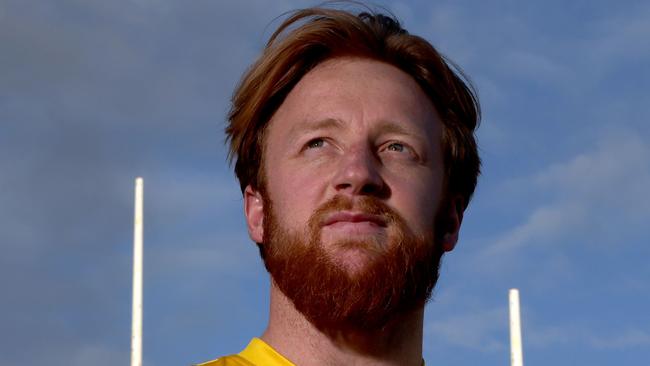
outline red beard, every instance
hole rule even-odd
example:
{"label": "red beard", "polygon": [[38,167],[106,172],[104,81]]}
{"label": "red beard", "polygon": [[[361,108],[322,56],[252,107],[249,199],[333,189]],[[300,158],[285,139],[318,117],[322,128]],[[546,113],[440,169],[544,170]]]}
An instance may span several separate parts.
{"label": "red beard", "polygon": [[[281,226],[274,213],[270,199],[265,197],[265,213],[264,224],[265,242],[260,247],[265,265],[279,289],[292,301],[296,309],[306,317],[315,327],[327,333],[354,331],[370,332],[380,330],[398,315],[407,313],[425,305],[437,280],[440,261],[443,251],[440,245],[435,244],[432,225],[431,234],[426,237],[417,237],[410,230],[402,217],[381,201],[373,197],[364,197],[354,202],[344,196],[337,196],[316,210],[309,219],[308,240],[301,233],[291,232]],[[336,248],[354,248],[371,257],[359,270],[351,271],[336,262],[336,256],[320,242],[323,218],[334,211],[352,210],[382,217],[387,221],[388,239],[380,246],[375,240],[365,241],[346,240],[332,244]]]}

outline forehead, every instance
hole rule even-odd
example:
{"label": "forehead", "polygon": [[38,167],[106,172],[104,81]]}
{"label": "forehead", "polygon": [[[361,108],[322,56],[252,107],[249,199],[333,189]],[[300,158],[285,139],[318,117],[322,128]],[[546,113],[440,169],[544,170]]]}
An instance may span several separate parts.
{"label": "forehead", "polygon": [[392,124],[410,130],[434,141],[439,140],[441,124],[439,116],[431,101],[412,77],[393,65],[371,59],[344,57],[326,60],[307,73],[290,92],[269,122],[267,137],[284,135],[306,124],[312,124],[316,121],[331,120],[339,121],[342,127],[363,127],[384,126]]}
{"label": "forehead", "polygon": [[322,98],[333,99],[333,97],[348,98],[356,102],[362,99],[372,100],[379,103],[387,100],[401,104],[403,110],[424,109],[429,113],[433,106],[422,90],[412,77],[396,67],[386,63],[369,59],[345,57],[326,60],[318,65],[304,76],[289,94],[284,107],[292,107],[293,97],[306,98]]}

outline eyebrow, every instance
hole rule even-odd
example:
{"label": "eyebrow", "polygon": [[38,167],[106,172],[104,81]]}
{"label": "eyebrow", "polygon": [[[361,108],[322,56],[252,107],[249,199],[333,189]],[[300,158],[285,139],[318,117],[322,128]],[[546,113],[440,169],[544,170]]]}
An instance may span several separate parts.
{"label": "eyebrow", "polygon": [[[340,120],[333,118],[325,118],[325,119],[313,121],[309,120],[294,126],[289,131],[288,136],[295,139],[298,136],[310,131],[333,129],[340,128],[345,128],[346,124]],[[382,120],[376,127],[376,133],[380,134],[387,133],[417,137],[421,135],[421,134],[411,128],[409,128],[403,124],[389,120]]]}
{"label": "eyebrow", "polygon": [[409,128],[397,122],[386,120],[382,120],[377,127],[377,131],[381,133],[392,133],[400,135],[418,136],[421,135],[411,128]]}
{"label": "eyebrow", "polygon": [[339,120],[332,118],[327,118],[322,120],[312,121],[306,121],[303,123],[293,126],[289,131],[288,135],[293,137],[294,136],[298,136],[305,132],[310,131],[339,128],[343,127],[344,123]]}

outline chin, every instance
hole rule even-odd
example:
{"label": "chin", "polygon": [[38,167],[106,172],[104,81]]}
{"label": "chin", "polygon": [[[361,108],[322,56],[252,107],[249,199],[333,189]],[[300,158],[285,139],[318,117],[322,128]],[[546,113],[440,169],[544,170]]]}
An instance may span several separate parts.
{"label": "chin", "polygon": [[376,251],[366,249],[362,247],[350,247],[340,248],[332,250],[336,253],[329,254],[331,261],[348,274],[351,278],[358,274],[362,273],[380,258],[381,254]]}

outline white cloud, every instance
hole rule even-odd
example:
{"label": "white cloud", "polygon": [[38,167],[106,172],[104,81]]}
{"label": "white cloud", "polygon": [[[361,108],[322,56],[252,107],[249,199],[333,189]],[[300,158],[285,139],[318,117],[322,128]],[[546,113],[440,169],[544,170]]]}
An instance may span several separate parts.
{"label": "white cloud", "polygon": [[239,187],[232,179],[226,179],[222,176],[211,174],[187,174],[178,170],[170,171],[163,171],[161,166],[161,170],[153,171],[151,175],[145,177],[145,193],[153,212],[160,212],[166,215],[182,217],[193,211],[195,213],[208,209],[221,209],[230,213],[243,213],[241,194]]}
{"label": "white cloud", "polygon": [[[621,229],[610,224],[625,221],[629,229],[642,229],[641,222],[647,219],[650,212],[650,199],[646,191],[650,184],[650,146],[644,141],[632,134],[621,137],[615,137],[603,142],[594,150],[580,154],[564,162],[552,165],[529,177],[514,179],[515,189],[522,192],[522,197],[534,197],[541,195],[550,197],[547,201],[532,208],[524,221],[498,236],[485,251],[490,254],[497,254],[534,245],[548,245],[555,241],[564,241],[578,234],[585,239],[595,239],[599,239]],[[513,188],[513,180],[503,185]],[[594,243],[588,240],[583,243]]]}
{"label": "white cloud", "polygon": [[637,347],[646,347],[650,346],[650,334],[648,331],[639,329],[628,329],[621,333],[617,333],[598,336],[590,336],[587,340],[589,345],[597,349],[623,349]]}
{"label": "white cloud", "polygon": [[574,325],[554,325],[538,326],[534,324],[528,327],[527,331],[524,335],[524,343],[532,348],[543,349],[556,347],[562,345],[580,345],[596,350],[619,349],[626,349],[650,346],[650,334],[646,330],[630,328],[626,329],[613,329],[604,334],[588,328]]}
{"label": "white cloud", "polygon": [[[466,246],[475,248],[457,265],[465,271],[521,286],[556,292],[560,285],[590,278],[587,274],[595,268],[603,268],[599,258],[607,253],[618,259],[619,254],[610,252],[614,248],[624,254],[644,244],[650,232],[647,224],[650,219],[650,197],[647,193],[650,181],[650,144],[631,134],[620,134],[616,136],[609,136],[594,148],[580,153],[562,162],[550,165],[533,174],[507,181],[491,192],[482,192],[483,196],[503,197],[495,207],[500,211],[498,220],[511,223],[499,231],[469,239]],[[607,280],[630,284],[632,277],[642,275],[640,267],[633,270],[614,272]]]}
{"label": "white cloud", "polygon": [[[524,315],[522,326],[522,337],[525,348],[545,350],[563,346],[578,346],[596,350],[617,349],[627,349],[650,346],[650,333],[645,330],[636,328],[618,329],[611,329],[606,333],[577,324],[565,323],[559,325],[536,319],[536,315],[528,313],[533,309],[523,308]],[[425,328],[425,337],[429,338],[429,343],[450,345],[484,353],[501,352],[507,351],[509,346],[508,309],[504,308],[487,308],[483,310],[470,310],[461,315],[456,315],[426,323]]]}
{"label": "white cloud", "polygon": [[571,228],[575,228],[585,216],[584,207],[577,205],[559,203],[554,205],[538,207],[531,212],[526,222],[511,229],[499,237],[487,250],[489,255],[497,255],[532,244],[545,244],[551,242]]}
{"label": "white cloud", "polygon": [[[542,22],[533,14],[520,11],[517,6],[494,7],[488,4],[478,4],[469,8],[461,3],[443,1],[434,3],[431,7],[422,33],[444,52],[467,69],[472,71],[469,75],[483,75],[484,79],[491,79],[502,84],[514,78],[539,85],[550,86],[553,93],[580,98],[586,92],[602,87],[601,82],[614,72],[624,72],[623,68],[630,63],[640,63],[650,57],[649,47],[641,47],[650,31],[650,8],[647,4],[622,6],[612,11],[608,17],[578,18],[571,24],[553,20]],[[573,32],[567,27],[580,27],[580,32]],[[537,6],[525,6],[529,10]]]}
{"label": "white cloud", "polygon": [[588,55],[585,59],[587,65],[591,66],[600,73],[606,72],[626,61],[648,59],[650,55],[650,50],[646,47],[639,47],[647,38],[650,31],[650,7],[648,3],[641,2],[640,6],[636,7],[630,6],[626,12],[616,12],[596,23],[597,36],[586,41],[580,48],[581,53]]}
{"label": "white cloud", "polygon": [[430,322],[425,325],[425,335],[430,338],[433,338],[435,343],[442,343],[485,352],[500,352],[504,350],[506,346],[496,333],[507,327],[508,321],[507,309],[503,308],[494,308],[483,310],[474,311],[461,315],[453,316],[443,319]]}
{"label": "white cloud", "polygon": [[537,327],[533,325],[531,326],[527,326],[527,331],[522,334],[524,344],[533,348],[550,348],[559,345],[570,344],[570,343],[580,339],[580,338],[577,334],[576,330],[568,326],[553,326]]}
{"label": "white cloud", "polygon": [[615,195],[641,195],[643,189],[647,187],[646,183],[650,182],[650,166],[648,162],[650,158],[650,146],[637,135],[628,134],[627,136],[605,136],[598,147],[593,151],[580,154],[566,162],[552,165],[532,178],[535,184],[541,188],[560,188],[565,195],[592,198],[600,197],[603,193]]}
{"label": "white cloud", "polygon": [[540,51],[535,52],[523,49],[513,49],[505,51],[496,63],[501,66],[501,72],[509,78],[516,78],[520,80],[532,81],[539,84],[545,85],[549,84],[560,89],[566,84],[574,84],[574,72],[558,60],[554,59],[552,55],[545,54]]}
{"label": "white cloud", "polygon": [[69,364],[72,366],[85,366],[89,365],[100,366],[111,366],[125,364],[129,358],[128,352],[122,350],[118,351],[100,344],[96,344],[94,345],[83,345],[80,347],[71,355],[72,359]]}
{"label": "white cloud", "polygon": [[153,275],[170,276],[179,276],[185,273],[190,273],[194,276],[202,276],[209,272],[211,275],[227,273],[233,276],[245,275],[254,266],[260,266],[257,248],[253,242],[247,239],[246,234],[236,236],[227,236],[223,235],[206,237],[198,240],[192,237],[189,243],[172,247],[152,248],[148,255],[148,260],[151,264],[150,269]]}

